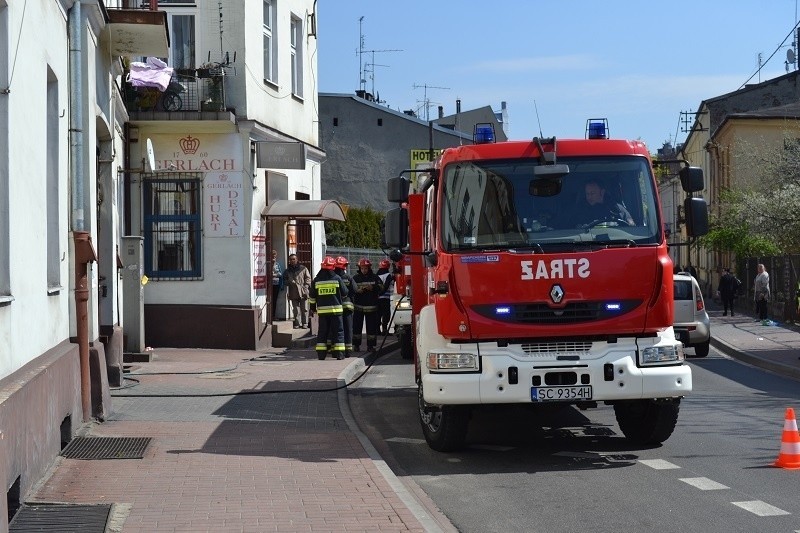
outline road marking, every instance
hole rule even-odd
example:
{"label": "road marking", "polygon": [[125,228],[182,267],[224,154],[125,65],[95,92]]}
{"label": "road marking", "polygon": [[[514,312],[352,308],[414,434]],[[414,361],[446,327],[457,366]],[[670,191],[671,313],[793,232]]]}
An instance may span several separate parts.
{"label": "road marking", "polygon": [[409,444],[424,444],[426,440],[422,439],[417,439],[398,437],[387,438],[385,442],[393,442]]}
{"label": "road marking", "polygon": [[704,477],[699,477],[695,478],[679,478],[679,480],[684,482],[701,490],[714,490],[729,489],[730,487],[724,485]]}
{"label": "road marking", "polygon": [[658,470],[675,469],[679,469],[680,467],[676,465],[665,460],[657,459],[653,459],[651,460],[639,460],[639,462],[654,469]]}
{"label": "road marking", "polygon": [[789,515],[790,513],[761,501],[745,501],[743,502],[731,502],[732,504],[737,506],[758,516],[772,516]]}

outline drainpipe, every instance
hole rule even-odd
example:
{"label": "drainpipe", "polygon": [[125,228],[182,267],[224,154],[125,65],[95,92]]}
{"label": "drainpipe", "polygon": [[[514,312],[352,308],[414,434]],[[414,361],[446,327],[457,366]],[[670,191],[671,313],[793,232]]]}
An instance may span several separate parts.
{"label": "drainpipe", "polygon": [[69,50],[70,120],[70,179],[71,199],[71,222],[74,244],[75,297],[76,317],[76,333],[79,349],[81,388],[81,400],[84,422],[91,420],[91,387],[89,357],[88,304],[89,297],[88,278],[88,263],[96,261],[96,256],[89,233],[85,231],[84,178],[90,175],[86,166],[84,154],[83,112],[84,90],[83,83],[84,67],[82,53],[83,30],[84,24],[80,0],[77,0],[70,10],[68,24]]}

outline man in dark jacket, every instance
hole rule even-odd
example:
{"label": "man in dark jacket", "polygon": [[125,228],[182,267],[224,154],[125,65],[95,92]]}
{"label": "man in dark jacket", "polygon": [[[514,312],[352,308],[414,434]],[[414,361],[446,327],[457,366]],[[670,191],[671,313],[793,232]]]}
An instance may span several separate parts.
{"label": "man in dark jacket", "polygon": [[348,289],[348,293],[343,300],[343,320],[345,351],[345,357],[350,357],[353,350],[353,317],[354,307],[352,301],[352,297],[355,293],[355,289],[352,278],[347,271],[349,262],[345,256],[340,256],[336,258],[336,266],[335,271],[343,280]]}
{"label": "man in dark jacket", "polygon": [[729,309],[731,316],[734,316],[734,300],[738,289],[741,283],[731,272],[729,268],[725,268],[720,280],[718,287],[718,292],[722,302],[724,311],[722,316],[727,316]]}
{"label": "man in dark jacket", "polygon": [[360,351],[364,322],[366,322],[367,338],[367,347],[368,351],[374,351],[377,343],[378,325],[379,320],[378,313],[378,299],[383,287],[380,279],[371,268],[371,262],[367,258],[363,258],[358,261],[359,272],[352,277],[356,291],[353,297],[354,310],[353,319],[353,348],[355,352]]}
{"label": "man in dark jacket", "polygon": [[324,360],[329,352],[338,359],[344,359],[345,348],[342,316],[343,312],[342,299],[349,294],[344,282],[334,271],[336,263],[334,257],[326,256],[321,265],[321,269],[314,279],[311,286],[310,303],[312,313],[316,312],[318,316],[318,333],[315,348],[319,360]]}

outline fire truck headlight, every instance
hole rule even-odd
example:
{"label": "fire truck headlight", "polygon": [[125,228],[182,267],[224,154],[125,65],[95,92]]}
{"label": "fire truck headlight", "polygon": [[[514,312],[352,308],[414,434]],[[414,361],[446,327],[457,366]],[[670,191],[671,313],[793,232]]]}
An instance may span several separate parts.
{"label": "fire truck headlight", "polygon": [[675,344],[677,345],[658,346],[648,347],[641,350],[640,361],[641,365],[649,365],[670,364],[684,361],[685,358],[682,343]]}
{"label": "fire truck headlight", "polygon": [[427,368],[433,371],[449,371],[453,372],[466,371],[474,371],[478,370],[478,359],[477,355],[470,353],[445,353],[429,352],[427,358]]}

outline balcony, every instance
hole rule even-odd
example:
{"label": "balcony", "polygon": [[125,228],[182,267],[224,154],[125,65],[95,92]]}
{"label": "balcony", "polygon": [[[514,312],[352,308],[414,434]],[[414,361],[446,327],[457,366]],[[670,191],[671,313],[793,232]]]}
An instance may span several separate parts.
{"label": "balcony", "polygon": [[104,30],[103,39],[108,43],[111,54],[117,56],[142,56],[167,57],[169,52],[169,39],[167,27],[167,14],[163,11],[158,11],[157,0],[131,1],[123,1],[122,8],[107,8],[109,22]]}
{"label": "balcony", "polygon": [[134,87],[127,81],[123,82],[122,92],[131,121],[158,120],[234,120],[234,110],[226,106],[225,89],[225,70],[221,67],[176,70],[168,87],[164,92],[148,87]]}

